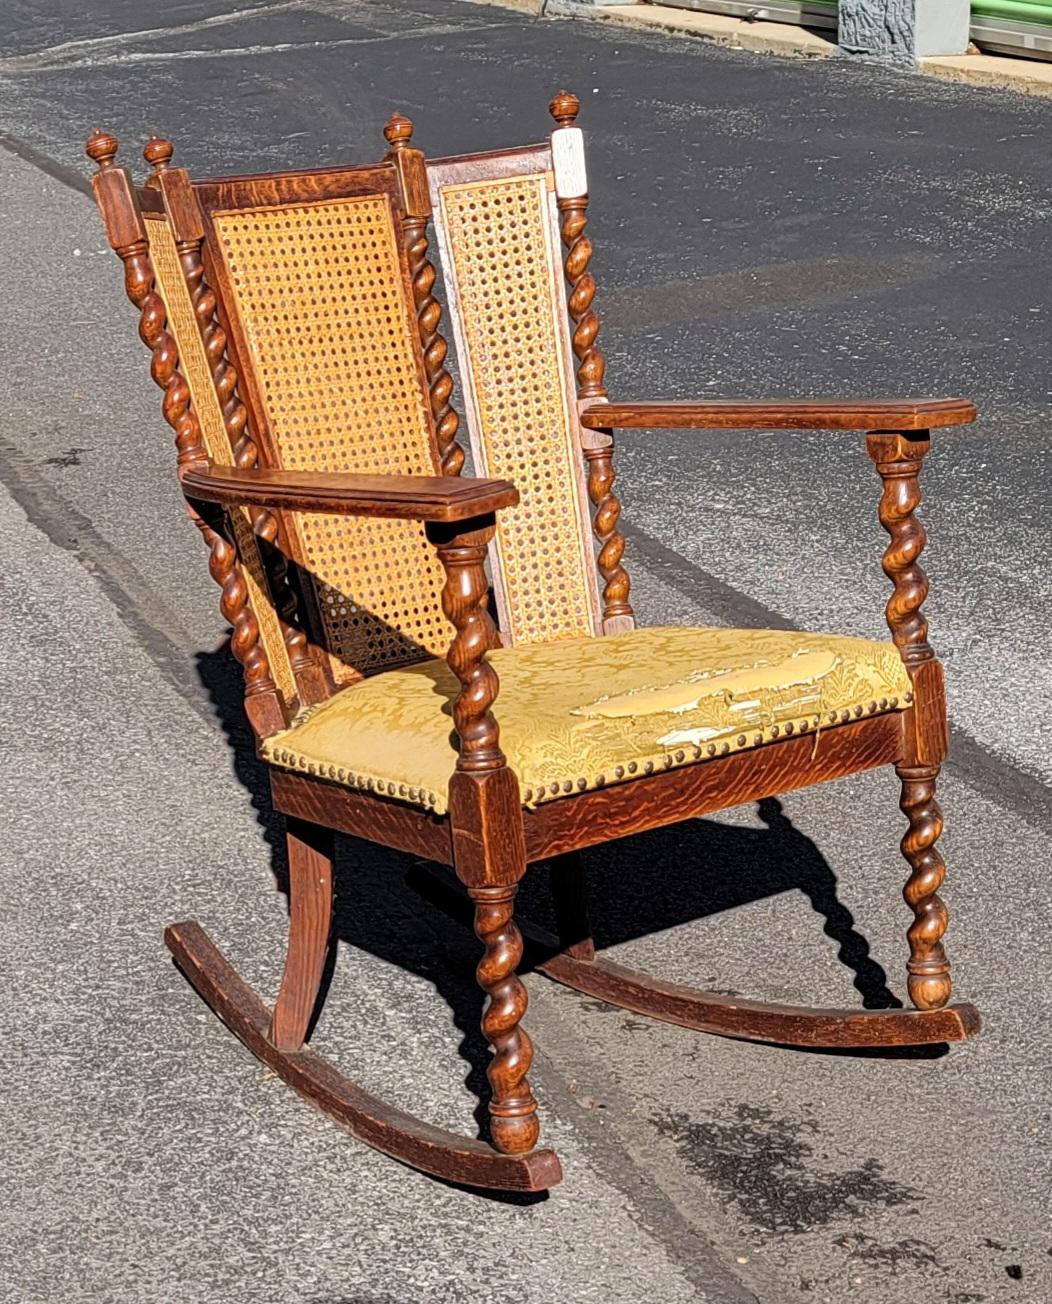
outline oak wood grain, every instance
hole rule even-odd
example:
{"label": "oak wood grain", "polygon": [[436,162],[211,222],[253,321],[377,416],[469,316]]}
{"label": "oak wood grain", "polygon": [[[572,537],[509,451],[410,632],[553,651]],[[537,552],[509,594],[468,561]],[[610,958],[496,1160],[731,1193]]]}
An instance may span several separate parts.
{"label": "oak wood grain", "polygon": [[[534,965],[547,976],[578,991],[624,1009],[706,1033],[777,1044],[813,1048],[865,1048],[933,1044],[965,1040],[979,1031],[980,1017],[974,1006],[964,1004],[937,1010],[888,1009],[884,1010],[824,1009],[748,1000],[699,990],[644,973],[601,958],[588,960],[561,951]],[[529,939],[546,940],[533,926],[524,929]]]}
{"label": "oak wood grain", "polygon": [[241,978],[197,923],[188,920],[168,927],[164,940],[179,966],[202,998],[257,1058],[273,1070],[298,1093],[367,1144],[418,1169],[448,1181],[480,1188],[526,1191],[541,1191],[561,1181],[560,1161],[553,1151],[536,1150],[529,1154],[505,1155],[485,1143],[432,1126],[364,1091],[309,1048],[282,1052],[266,1037],[271,1013]]}
{"label": "oak wood grain", "polygon": [[694,402],[612,402],[585,406],[580,415],[581,424],[588,429],[625,428],[670,428],[813,429],[874,431],[920,430],[974,422],[977,414],[973,402],[958,398],[923,400],[779,400],[763,401],[717,400]]}
{"label": "oak wood grain", "polygon": [[635,780],[547,803],[524,814],[527,857],[532,862],[799,788],[896,761],[902,752],[902,726],[900,713],[872,717],[823,730],[817,744],[813,733]]}
{"label": "oak wood grain", "polygon": [[439,522],[456,522],[491,513],[520,501],[517,489],[507,481],[445,476],[364,475],[258,468],[245,469],[212,465],[206,470],[193,469],[182,476],[183,489],[189,498],[228,506],[253,504],[277,509]]}
{"label": "oak wood grain", "polygon": [[318,995],[331,928],[333,905],[333,834],[330,828],[289,819],[287,834],[289,865],[289,935],[285,967],[268,1034],[278,1051],[296,1051],[303,1045]]}
{"label": "oak wood grain", "polygon": [[454,863],[449,819],[378,794],[357,791],[326,780],[296,772],[272,768],[270,772],[272,800],[276,810],[303,820],[327,824],[338,831],[447,865]]}

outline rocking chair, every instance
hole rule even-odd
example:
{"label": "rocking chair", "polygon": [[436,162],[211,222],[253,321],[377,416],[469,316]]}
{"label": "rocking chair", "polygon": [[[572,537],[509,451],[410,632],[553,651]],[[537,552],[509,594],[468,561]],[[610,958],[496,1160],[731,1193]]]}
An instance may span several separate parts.
{"label": "rocking chair", "polygon": [[[562,943],[538,967],[551,978],[615,1005],[702,1031],[803,1047],[884,1047],[958,1041],[979,1030],[975,1008],[950,1002],[935,782],[948,745],[942,671],[927,640],[918,479],[931,429],[972,421],[969,401],[619,403],[607,399],[585,228],[588,197],[577,98],[563,91],[550,106],[557,127],[543,145],[428,162],[411,144],[412,124],[396,115],[384,130],[390,149],[381,163],[190,182],[168,142],[152,137],[143,152],[153,171],[140,190],[116,163],[117,139],[97,130],[88,141],[95,192],[174,431],[182,489],[205,540],[245,682],[245,706],[289,832],[290,920],[287,962],[273,1011],[247,986],[195,922],[171,925],[165,941],[198,993],[262,1061],[366,1143],[432,1175],[478,1187],[541,1191],[562,1177],[557,1155],[539,1147],[520,963],[524,942],[512,914],[518,884],[530,863],[550,859]],[[692,990],[597,958],[589,932],[578,853],[582,848],[886,764],[897,767],[906,819],[909,1009],[801,1009]],[[613,484],[614,428],[816,428],[861,432],[884,485],[878,518],[892,538],[882,563],[894,589],[886,610],[892,643],[787,631],[635,627]],[[364,1093],[305,1045],[323,973],[332,913],[333,830],[451,866],[473,902],[489,1063],[491,1144],[434,1128]],[[464,476],[427,232],[433,215],[456,344],[476,479]]]}

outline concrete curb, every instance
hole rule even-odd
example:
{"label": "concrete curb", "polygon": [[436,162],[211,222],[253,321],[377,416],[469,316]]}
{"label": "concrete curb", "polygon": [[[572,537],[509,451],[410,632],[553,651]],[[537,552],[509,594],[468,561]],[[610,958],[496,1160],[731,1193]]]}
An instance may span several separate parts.
{"label": "concrete curb", "polygon": [[1009,90],[1025,95],[1052,98],[1052,62],[978,53],[925,59],[921,60],[919,70],[922,74],[990,89]]}
{"label": "concrete curb", "polygon": [[[827,58],[839,52],[833,35],[793,25],[752,21],[721,15],[648,4],[595,5],[578,0],[547,0],[544,10],[545,17],[582,18],[709,41],[725,47],[792,57]],[[990,89],[1013,91],[1024,95],[1052,98],[1052,62],[978,53],[921,59],[917,70],[924,75]],[[509,5],[515,0],[489,0],[489,3]]]}
{"label": "concrete curb", "polygon": [[793,25],[751,21],[730,16],[659,6],[629,4],[596,6],[576,0],[548,0],[544,12],[547,17],[587,18],[647,30],[654,30],[701,39],[726,47],[798,57],[825,58],[837,51],[836,41],[816,31]]}

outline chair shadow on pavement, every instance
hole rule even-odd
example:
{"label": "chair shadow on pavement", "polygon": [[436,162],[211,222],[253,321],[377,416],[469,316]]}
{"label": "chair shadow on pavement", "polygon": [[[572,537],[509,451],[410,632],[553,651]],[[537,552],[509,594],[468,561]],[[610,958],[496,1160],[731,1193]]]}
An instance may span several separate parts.
{"label": "chair shadow on pavement", "polygon": [[[764,829],[734,826],[701,819],[639,835],[585,855],[592,886],[592,917],[598,946],[610,946],[792,890],[804,892],[868,1010],[901,1006],[839,895],[836,876],[814,843],[795,828],[776,799],[765,799],[757,807]],[[334,942],[360,949],[431,982],[449,1007],[461,1039],[458,1051],[468,1067],[464,1082],[477,1102],[475,1113],[481,1135],[486,1136],[489,1050],[479,1028],[482,998],[473,976],[479,949],[470,931],[470,903],[459,895],[451,872],[415,857],[348,837],[337,839]],[[267,767],[256,757],[253,736],[244,714],[240,669],[225,643],[218,651],[198,654],[198,672],[230,745],[234,772],[249,794],[270,852],[270,867],[280,892],[288,893],[288,875],[283,818],[271,805]],[[521,915],[552,928],[547,866],[536,866],[525,876],[519,898]],[[333,975],[337,946],[329,954],[314,1021],[319,1017]],[[929,1058],[947,1048],[929,1046],[892,1052],[896,1057]],[[605,873],[604,858],[612,854],[629,862],[631,873]],[[484,1192],[513,1203],[532,1203],[539,1197]],[[873,1054],[855,1050],[830,1054]]]}

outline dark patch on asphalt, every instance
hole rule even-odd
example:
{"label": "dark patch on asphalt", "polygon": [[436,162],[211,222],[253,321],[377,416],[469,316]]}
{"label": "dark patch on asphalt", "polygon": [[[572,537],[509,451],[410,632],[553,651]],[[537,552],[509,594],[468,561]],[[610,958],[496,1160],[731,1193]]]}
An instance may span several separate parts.
{"label": "dark patch on asphalt", "polygon": [[949,1266],[940,1261],[932,1246],[920,1239],[908,1238],[889,1244],[882,1244],[873,1238],[862,1233],[854,1233],[837,1238],[836,1244],[848,1251],[851,1260],[879,1270],[886,1275],[897,1275],[902,1268],[924,1270],[933,1268],[943,1273],[949,1273]]}
{"label": "dark patch on asphalt", "polygon": [[67,450],[62,454],[44,459],[44,465],[54,465],[64,468],[77,467],[81,465],[80,455],[90,450],[84,448],[74,447]]}
{"label": "dark patch on asphalt", "polygon": [[685,1161],[733,1200],[745,1218],[757,1228],[773,1234],[802,1234],[844,1218],[862,1218],[870,1209],[922,1202],[923,1193],[885,1176],[879,1160],[867,1159],[860,1166],[846,1171],[819,1167],[814,1140],[820,1133],[815,1122],[776,1117],[771,1110],[739,1103],[728,1115],[697,1121],[681,1113],[670,1112],[652,1119],[660,1134],[676,1143]]}

